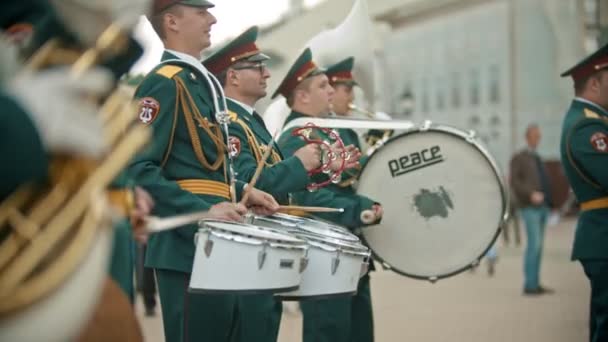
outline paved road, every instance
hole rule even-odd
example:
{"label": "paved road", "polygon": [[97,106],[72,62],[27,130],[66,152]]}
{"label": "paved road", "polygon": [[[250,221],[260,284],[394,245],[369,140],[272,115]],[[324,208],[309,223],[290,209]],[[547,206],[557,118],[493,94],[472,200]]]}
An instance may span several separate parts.
{"label": "paved road", "polygon": [[[580,265],[569,261],[569,256],[574,228],[574,220],[565,220],[555,227],[548,227],[541,279],[543,283],[555,289],[556,293],[550,296],[534,297],[522,297],[522,258],[523,248],[499,242],[499,260],[494,277],[489,277],[484,263],[474,272],[468,272],[434,284],[408,279],[386,271],[374,272],[372,280],[372,293],[375,316],[376,342],[410,341],[421,342],[485,342],[489,341],[498,342],[578,342],[587,340],[587,328],[589,288]],[[286,311],[283,316],[279,342],[301,342],[301,317],[297,311]],[[147,341],[152,342],[163,341],[161,317],[143,318],[139,309],[140,317]]]}

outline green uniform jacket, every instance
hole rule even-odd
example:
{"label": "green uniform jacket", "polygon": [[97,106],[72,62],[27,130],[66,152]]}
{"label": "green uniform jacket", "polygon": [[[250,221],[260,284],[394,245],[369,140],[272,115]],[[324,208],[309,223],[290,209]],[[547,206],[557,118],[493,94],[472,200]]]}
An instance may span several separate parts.
{"label": "green uniform jacket", "polygon": [[[230,136],[234,139],[238,139],[234,160],[234,164],[239,180],[249,182],[256,171],[258,160],[262,158],[267,146],[271,143],[272,137],[266,127],[262,118],[255,111],[251,115],[239,104],[228,99],[227,104],[231,114]],[[288,204],[289,193],[304,190],[309,182],[307,171],[299,158],[294,156],[284,159],[279,149],[273,144],[273,152],[269,157],[256,183],[255,187],[271,194],[281,203]]]}
{"label": "green uniform jacket", "polygon": [[[154,214],[162,217],[210,209],[212,205],[230,199],[217,194],[195,194],[180,187],[178,180],[209,180],[224,184],[228,184],[224,162],[224,150],[210,137],[217,136],[223,139],[215,122],[213,104],[206,81],[196,68],[185,63],[171,62],[170,65],[160,65],[150,72],[137,89],[135,97],[148,100],[147,112],[140,111],[140,118],[152,127],[154,131],[151,145],[130,166],[129,175],[133,177],[136,183],[150,192],[155,201]],[[152,235],[149,240],[145,265],[149,267],[173,270],[190,273],[195,252],[194,235],[198,228],[195,224],[169,231]],[[220,158],[220,166],[215,170],[208,169],[204,164],[212,165]],[[178,58],[165,51],[162,60]],[[187,122],[194,120],[194,129],[189,130]],[[203,155],[194,152],[199,148]],[[199,111],[201,116],[191,113]],[[192,142],[192,133],[196,142]]]}
{"label": "green uniform jacket", "polygon": [[[608,145],[608,112],[599,107],[589,103],[575,99],[572,103],[564,119],[561,140],[561,156],[564,169],[571,186],[579,202],[584,202],[608,196]],[[573,260],[598,259],[608,259],[608,208],[601,208],[582,212],[579,218],[576,230],[572,254]],[[597,185],[593,185],[588,181],[584,179],[583,175]],[[579,174],[574,165],[584,174]],[[571,153],[569,157],[568,149]]]}
{"label": "green uniform jacket", "polygon": [[2,109],[0,112],[0,155],[2,160],[0,170],[0,200],[5,198],[19,186],[28,182],[37,181],[41,181],[46,178],[48,169],[48,157],[41,140],[35,127],[29,116],[18,103],[9,96],[0,91],[0,105]]}
{"label": "green uniform jacket", "polygon": [[[342,194],[326,189],[321,189],[314,192],[303,191],[293,194],[293,198],[299,205],[320,206],[338,208],[345,208],[343,213],[318,214],[317,216],[353,229],[366,225],[360,220],[361,212],[371,208],[376,202],[364,196],[353,194]],[[299,137],[292,136],[292,130],[283,133],[279,139],[279,147],[285,156],[291,156],[297,150],[305,145],[304,140]],[[286,120],[286,124],[292,120],[302,117],[307,117],[304,114],[292,111]],[[313,178],[315,182],[322,181],[325,175],[315,175]],[[315,134],[322,134],[317,130]]]}

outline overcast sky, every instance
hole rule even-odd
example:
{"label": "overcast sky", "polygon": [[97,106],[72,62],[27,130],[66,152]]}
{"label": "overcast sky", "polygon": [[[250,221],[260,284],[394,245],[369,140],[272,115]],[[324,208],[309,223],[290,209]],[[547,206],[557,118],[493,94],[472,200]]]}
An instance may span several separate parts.
{"label": "overcast sky", "polygon": [[[221,0],[215,2],[215,7],[210,10],[216,17],[218,21],[212,28],[211,35],[212,45],[221,43],[226,39],[236,36],[251,26],[255,25],[264,26],[276,21],[283,14],[287,11],[290,0],[266,0],[262,1],[240,0]],[[159,61],[163,50],[162,43],[153,30],[146,18],[142,17],[135,31],[135,36],[144,46],[145,52],[141,59],[136,63],[132,69],[131,73],[145,73],[152,69]],[[311,7],[323,1],[324,0],[304,0],[305,6]]]}

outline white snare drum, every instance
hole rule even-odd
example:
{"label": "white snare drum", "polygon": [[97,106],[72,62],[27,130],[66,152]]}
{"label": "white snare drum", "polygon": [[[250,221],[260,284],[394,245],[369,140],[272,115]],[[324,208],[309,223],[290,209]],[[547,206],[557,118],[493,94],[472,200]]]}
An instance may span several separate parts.
{"label": "white snare drum", "polygon": [[299,290],[277,294],[282,300],[292,300],[315,299],[336,296],[351,295],[356,293],[359,278],[367,272],[369,262],[370,252],[368,248],[362,245],[357,241],[349,241],[355,235],[335,232],[327,228],[323,229],[315,226],[304,220],[290,216],[277,215],[270,217],[252,217],[252,222],[256,225],[269,229],[286,231],[308,242],[309,246],[306,265],[303,272]]}
{"label": "white snare drum", "polygon": [[306,242],[291,235],[274,231],[263,230],[255,226],[215,220],[205,220],[200,223],[201,227],[195,237],[196,249],[192,273],[189,288],[190,292],[213,293],[227,293],[231,292],[246,293],[272,293],[297,289],[301,281],[303,264],[308,247]]}
{"label": "white snare drum", "polygon": [[431,124],[427,122],[423,127],[409,131],[393,138],[373,153],[361,172],[357,191],[378,201],[383,205],[384,216],[380,225],[363,229],[363,238],[374,254],[385,266],[403,275],[433,281],[454,275],[476,265],[494,242],[507,216],[507,194],[503,179],[494,160],[472,133],[466,133],[451,127]]}
{"label": "white snare drum", "polygon": [[323,220],[294,216],[280,213],[276,213],[271,217],[294,224],[300,229],[311,233],[318,234],[341,240],[353,242],[359,242],[360,240],[357,236],[353,234],[346,228]]}

